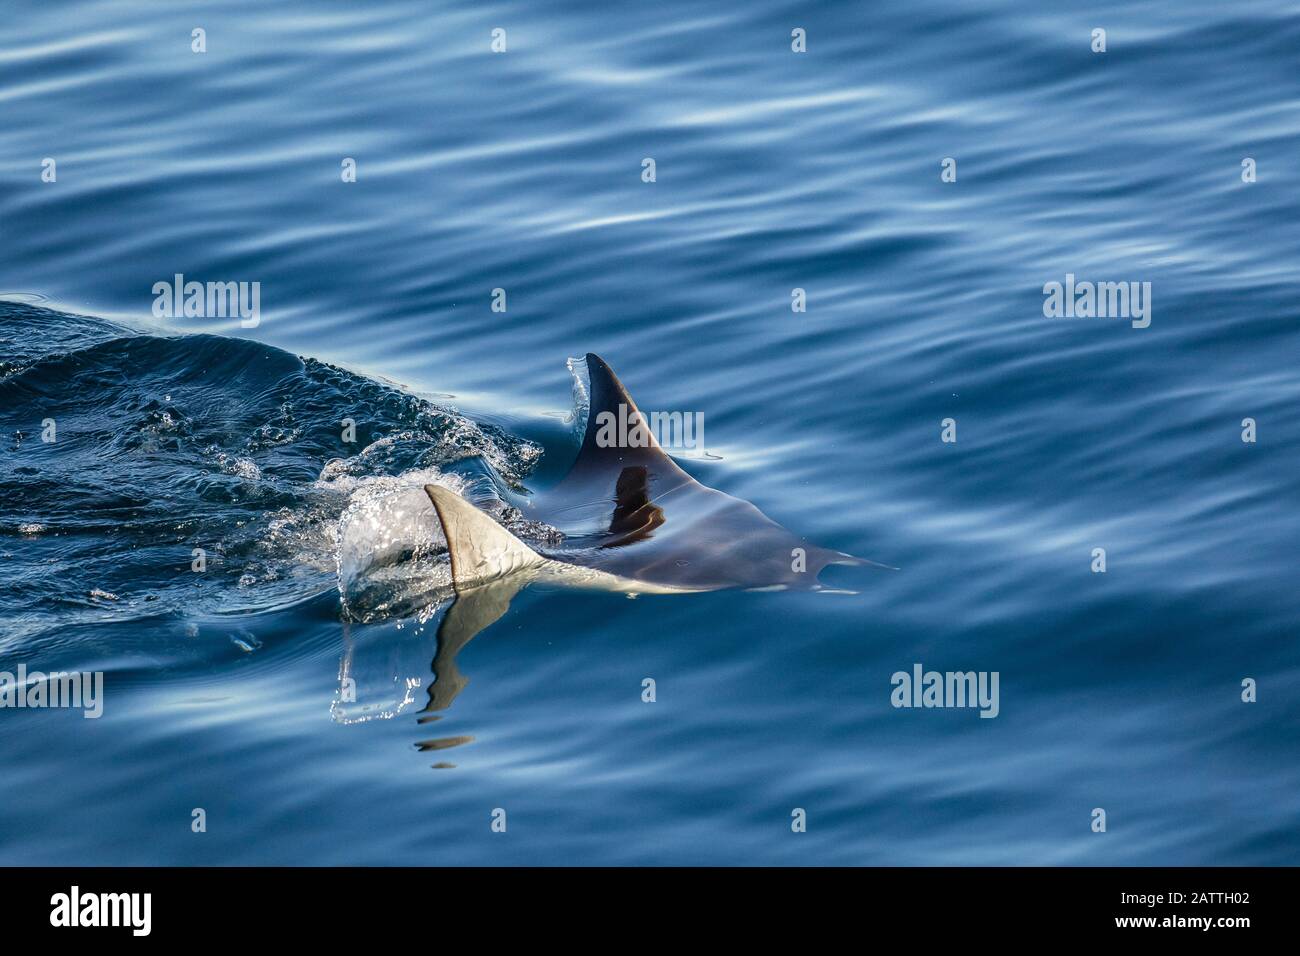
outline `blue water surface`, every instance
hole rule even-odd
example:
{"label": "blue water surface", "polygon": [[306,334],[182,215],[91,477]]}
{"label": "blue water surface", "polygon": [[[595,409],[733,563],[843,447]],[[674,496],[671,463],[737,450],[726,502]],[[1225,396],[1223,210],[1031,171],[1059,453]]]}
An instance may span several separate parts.
{"label": "blue water surface", "polygon": [[[1300,294],[1300,8],[1284,2],[1020,3],[442,3],[412,2],[45,3],[11,0],[0,47],[0,666],[105,672],[104,712],[0,709],[0,864],[1288,864],[1300,860],[1300,587]],[[498,501],[507,521],[574,456],[569,356],[605,357],[644,408],[702,413],[707,453],[683,455],[682,467],[815,542],[901,569],[832,568],[834,591],[627,596],[531,587],[433,679],[448,574],[417,489],[435,478]],[[1000,711],[894,708],[890,675],[917,665],[1000,674]],[[1088,280],[1151,282],[1151,320],[1044,317],[1044,283]],[[154,316],[155,282],[260,282],[259,320]],[[448,707],[429,707],[437,682],[459,689]]]}

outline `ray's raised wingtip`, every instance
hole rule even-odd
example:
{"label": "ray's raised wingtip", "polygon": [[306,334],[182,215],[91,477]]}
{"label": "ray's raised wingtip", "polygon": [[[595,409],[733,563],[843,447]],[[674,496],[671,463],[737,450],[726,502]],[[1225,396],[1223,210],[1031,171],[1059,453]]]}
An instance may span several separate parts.
{"label": "ray's raised wingtip", "polygon": [[543,558],[508,530],[451,489],[435,484],[426,484],[423,489],[432,502],[446,538],[454,586],[458,592],[542,563]]}

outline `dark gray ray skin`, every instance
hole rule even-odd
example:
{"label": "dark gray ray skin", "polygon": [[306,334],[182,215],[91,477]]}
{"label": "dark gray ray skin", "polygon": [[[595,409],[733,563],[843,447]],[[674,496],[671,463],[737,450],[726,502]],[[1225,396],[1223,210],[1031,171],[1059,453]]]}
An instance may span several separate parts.
{"label": "dark gray ray skin", "polygon": [[[752,504],[701,484],[685,472],[663,451],[647,428],[642,432],[648,444],[642,447],[602,447],[598,441],[600,412],[608,412],[618,418],[623,404],[627,419],[640,410],[615,374],[598,355],[586,354],[591,405],[582,446],[569,473],[556,487],[537,498],[536,515],[568,535],[561,548],[544,552],[548,558],[590,567],[631,580],[686,590],[783,587],[793,589],[819,589],[818,574],[831,563],[864,564],[869,562],[811,544],[768,518]],[[804,570],[796,570],[796,548],[804,552]]]}
{"label": "dark gray ray skin", "polygon": [[[609,366],[592,352],[587,354],[590,406],[583,442],[570,472],[554,488],[538,497],[534,515],[567,534],[563,546],[537,551],[547,559],[599,570],[635,582],[690,591],[736,588],[820,588],[816,575],[832,563],[886,566],[813,545],[769,519],[752,504],[703,485],[681,470],[646,431],[649,443],[641,447],[602,447],[597,439],[601,411],[617,414],[622,403],[629,418],[638,408]],[[448,707],[467,682],[456,667],[455,656],[471,639],[505,614],[514,595],[532,579],[523,571],[476,585],[456,584],[457,597],[439,625],[437,654],[431,666],[436,678],[429,688],[424,721]],[[803,549],[806,570],[796,571],[796,549]]]}

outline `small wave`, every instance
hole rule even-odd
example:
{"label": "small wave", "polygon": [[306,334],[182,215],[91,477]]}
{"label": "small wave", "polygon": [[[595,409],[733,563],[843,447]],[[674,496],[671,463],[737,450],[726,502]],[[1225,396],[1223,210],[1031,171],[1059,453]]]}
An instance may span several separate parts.
{"label": "small wave", "polygon": [[9,528],[30,543],[8,559],[0,583],[0,613],[13,612],[21,637],[44,635],[102,612],[103,600],[87,608],[86,593],[114,594],[118,614],[245,612],[278,607],[337,588],[342,612],[364,619],[429,613],[445,598],[450,582],[440,528],[421,486],[433,482],[497,499],[504,518],[516,522],[521,533],[545,536],[550,529],[529,527],[504,499],[539,461],[542,448],[395,386],[253,341],[206,335],[156,336],[23,303],[0,302],[0,427],[11,436],[11,453],[0,462],[0,507]]}

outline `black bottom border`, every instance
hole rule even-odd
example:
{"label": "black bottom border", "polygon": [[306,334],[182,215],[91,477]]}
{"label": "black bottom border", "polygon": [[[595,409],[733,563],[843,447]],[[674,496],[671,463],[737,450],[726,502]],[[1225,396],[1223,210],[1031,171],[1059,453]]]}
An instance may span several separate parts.
{"label": "black bottom border", "polygon": [[[693,932],[710,926],[737,941],[747,936],[764,943],[772,931],[848,931],[857,939],[898,931],[917,934],[917,941],[1110,936],[1183,940],[1196,937],[1227,943],[1288,925],[1296,871],[1288,868],[960,868],[780,869],[716,868],[230,868],[0,868],[0,905],[7,942],[32,936],[79,939],[250,940],[273,928],[292,933],[296,942],[379,944],[425,930],[547,933],[604,938],[621,927],[633,937],[676,929]],[[149,933],[136,935],[143,920],[143,897],[106,901],[103,911],[121,910],[123,927],[52,926],[92,918],[104,894],[149,894]],[[80,912],[72,919],[74,885]]]}

